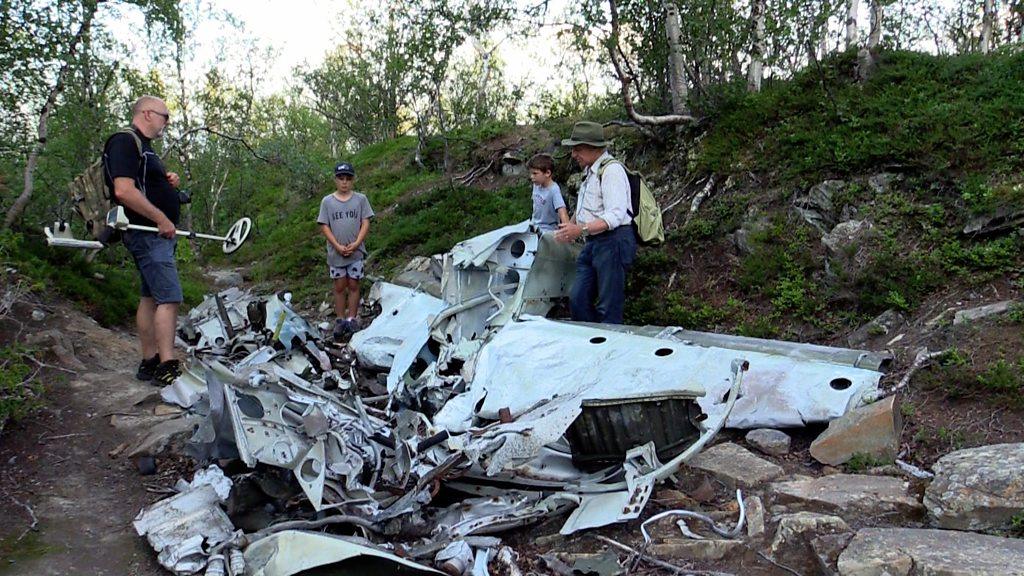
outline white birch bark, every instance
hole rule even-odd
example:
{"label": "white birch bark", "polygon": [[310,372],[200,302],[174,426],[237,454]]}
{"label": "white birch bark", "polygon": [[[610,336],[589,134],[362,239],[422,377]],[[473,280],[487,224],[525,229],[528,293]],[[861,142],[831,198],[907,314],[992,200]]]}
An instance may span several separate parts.
{"label": "white birch bark", "polygon": [[858,8],[859,9],[860,0],[847,0],[847,11],[845,23],[845,45],[846,49],[856,46],[857,42]]}
{"label": "white birch bark", "polygon": [[872,51],[876,49],[880,43],[882,35],[883,13],[883,6],[881,0],[871,0],[871,9],[870,32],[868,40],[867,48]]}
{"label": "white birch bark", "polygon": [[979,49],[983,54],[987,54],[992,48],[993,25],[995,18],[995,4],[994,0],[984,0],[983,11],[982,27],[980,43]]}
{"label": "white birch bark", "polygon": [[666,30],[669,49],[669,67],[672,108],[674,114],[688,114],[688,90],[682,44],[682,35],[680,18],[678,7],[670,1],[665,3],[666,19]]}
{"label": "white birch bark", "polygon": [[766,51],[765,42],[765,0],[754,0],[751,5],[751,17],[753,24],[754,36],[752,40],[751,59],[748,69],[747,82],[748,92],[760,92],[763,75],[763,58]]}

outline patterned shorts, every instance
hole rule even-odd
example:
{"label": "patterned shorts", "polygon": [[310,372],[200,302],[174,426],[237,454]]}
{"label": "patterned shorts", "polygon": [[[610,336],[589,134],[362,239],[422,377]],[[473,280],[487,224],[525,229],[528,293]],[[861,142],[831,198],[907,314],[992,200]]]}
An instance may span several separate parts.
{"label": "patterned shorts", "polygon": [[354,279],[361,279],[363,276],[363,260],[358,260],[341,267],[329,266],[330,277],[333,279],[349,278]]}

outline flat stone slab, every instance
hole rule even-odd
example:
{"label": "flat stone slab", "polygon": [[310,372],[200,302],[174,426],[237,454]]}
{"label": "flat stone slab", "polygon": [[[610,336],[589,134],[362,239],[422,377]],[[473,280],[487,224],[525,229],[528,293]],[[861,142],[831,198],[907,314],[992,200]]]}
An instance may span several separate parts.
{"label": "flat stone slab", "polygon": [[1010,527],[1011,520],[1015,515],[1024,513],[1024,443],[1008,443],[961,450],[946,455],[939,459],[933,467],[935,477],[926,490],[924,501],[930,515],[939,527],[943,528],[980,531],[1006,529]]}
{"label": "flat stone slab", "polygon": [[895,395],[866,406],[861,406],[830,422],[827,429],[818,436],[811,445],[809,454],[821,463],[836,466],[848,461],[857,453],[893,462],[896,457],[902,425],[901,417],[895,407]]}
{"label": "flat stone slab", "polygon": [[839,556],[838,567],[840,576],[900,576],[921,575],[961,576],[1024,576],[1024,540],[998,537],[966,532],[928,529],[886,528],[867,528],[859,531],[849,545]]}
{"label": "flat stone slab", "polygon": [[953,325],[958,325],[982,319],[991,316],[1008,312],[1017,301],[1012,300],[1008,300],[974,308],[957,311],[954,317]]}
{"label": "flat stone slab", "polygon": [[784,471],[780,466],[759,457],[747,450],[733,443],[722,443],[714,446],[703,451],[691,460],[690,467],[710,473],[731,488],[740,487],[752,488],[760,485],[782,476]]}
{"label": "flat stone slab", "polygon": [[713,561],[720,560],[728,556],[730,557],[743,553],[744,545],[742,541],[738,540],[707,539],[703,540],[681,539],[675,539],[652,545],[647,549],[656,557],[666,559],[681,559],[701,561]]}
{"label": "flat stone slab", "polygon": [[778,503],[786,504],[788,508],[795,510],[834,512],[843,515],[851,513],[867,516],[894,513],[913,515],[923,512],[923,505],[908,493],[908,483],[900,478],[881,476],[836,474],[805,480],[773,483],[770,488]]}

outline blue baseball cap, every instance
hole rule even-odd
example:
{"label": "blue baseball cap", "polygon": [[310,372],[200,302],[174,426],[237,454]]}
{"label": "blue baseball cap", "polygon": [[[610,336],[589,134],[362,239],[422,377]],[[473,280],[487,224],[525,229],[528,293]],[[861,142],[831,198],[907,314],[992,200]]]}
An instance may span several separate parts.
{"label": "blue baseball cap", "polygon": [[341,162],[336,165],[334,169],[334,173],[336,177],[343,175],[355,176],[355,171],[351,164],[346,162]]}

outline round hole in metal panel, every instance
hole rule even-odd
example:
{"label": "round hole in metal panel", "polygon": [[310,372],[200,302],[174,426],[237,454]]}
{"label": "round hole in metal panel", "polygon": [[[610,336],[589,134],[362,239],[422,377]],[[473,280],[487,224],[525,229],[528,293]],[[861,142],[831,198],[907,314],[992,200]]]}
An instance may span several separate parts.
{"label": "round hole in metal panel", "polygon": [[237,394],[237,404],[240,411],[246,416],[259,419],[264,417],[265,413],[264,407],[258,398],[254,396],[243,394]]}
{"label": "round hole in metal panel", "polygon": [[607,341],[607,338],[606,338],[602,336],[597,336],[590,338],[589,342],[595,344],[599,344],[603,343]]}
{"label": "round hole in metal panel", "polygon": [[655,351],[655,355],[661,357],[670,356],[675,350],[668,348],[660,348]]}
{"label": "round hole in metal panel", "polygon": [[309,459],[304,461],[300,469],[300,473],[304,481],[308,483],[316,481],[319,477],[320,473],[322,469],[322,465],[320,461],[316,459]]}
{"label": "round hole in metal panel", "polygon": [[525,242],[521,239],[516,238],[511,244],[509,248],[509,252],[513,258],[518,258],[524,255],[526,251],[526,246]]}
{"label": "round hole in metal panel", "polygon": [[829,382],[829,386],[833,389],[839,391],[846,390],[852,386],[852,381],[847,378],[835,378]]}
{"label": "round hole in metal panel", "polygon": [[505,275],[503,283],[508,286],[504,291],[507,295],[514,295],[521,280],[521,277],[518,271],[514,269],[510,269]]}

